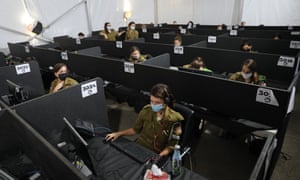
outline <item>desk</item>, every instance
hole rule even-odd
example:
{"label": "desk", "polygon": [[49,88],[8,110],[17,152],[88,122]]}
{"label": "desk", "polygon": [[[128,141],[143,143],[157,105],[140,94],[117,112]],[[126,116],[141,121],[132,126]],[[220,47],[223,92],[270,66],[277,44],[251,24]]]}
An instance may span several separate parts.
{"label": "desk", "polygon": [[[93,163],[96,175],[100,178],[112,180],[128,179],[129,180],[140,179],[142,180],[146,169],[145,166],[137,162],[113,147],[108,143],[103,142],[104,137],[95,137],[90,140],[89,143],[88,149],[91,159]],[[183,167],[182,173],[178,176],[172,179],[176,180],[207,180],[198,174],[191,171]]]}

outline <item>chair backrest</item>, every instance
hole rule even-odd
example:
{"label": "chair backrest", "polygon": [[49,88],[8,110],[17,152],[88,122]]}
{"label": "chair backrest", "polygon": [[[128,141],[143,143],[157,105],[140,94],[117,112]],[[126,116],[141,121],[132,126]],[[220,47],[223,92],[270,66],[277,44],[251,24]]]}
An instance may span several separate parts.
{"label": "chair backrest", "polygon": [[191,142],[192,134],[195,123],[193,119],[194,111],[188,107],[181,104],[175,103],[174,110],[180,113],[184,118],[184,120],[182,124],[182,128],[183,132],[180,138],[180,143],[181,147],[191,146]]}

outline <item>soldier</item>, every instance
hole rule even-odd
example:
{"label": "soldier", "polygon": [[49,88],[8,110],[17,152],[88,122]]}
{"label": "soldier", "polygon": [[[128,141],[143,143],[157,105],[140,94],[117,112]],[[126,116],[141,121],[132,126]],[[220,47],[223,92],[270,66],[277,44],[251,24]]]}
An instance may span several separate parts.
{"label": "soldier", "polygon": [[99,35],[104,37],[105,40],[112,41],[116,41],[117,37],[121,36],[124,32],[125,34],[125,31],[118,32],[113,29],[112,28],[110,23],[108,22],[107,21],[104,25],[104,30],[102,30],[99,34]]}
{"label": "soldier", "polygon": [[139,34],[137,30],[135,30],[136,25],[135,22],[131,21],[133,22],[131,22],[128,24],[128,28],[125,36],[125,40],[132,40],[137,39],[139,38]]}

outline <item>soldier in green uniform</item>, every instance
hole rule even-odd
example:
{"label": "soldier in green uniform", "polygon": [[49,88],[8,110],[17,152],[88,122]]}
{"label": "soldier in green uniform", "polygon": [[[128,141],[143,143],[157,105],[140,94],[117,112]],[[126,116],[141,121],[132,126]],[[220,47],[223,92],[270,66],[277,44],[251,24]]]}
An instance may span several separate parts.
{"label": "soldier in green uniform", "polygon": [[138,39],[139,37],[139,32],[136,30],[135,29],[136,26],[135,22],[131,21],[133,22],[131,22],[128,24],[128,28],[126,32],[125,39],[126,40],[131,40]]}
{"label": "soldier in green uniform", "polygon": [[78,84],[79,83],[75,80],[69,77],[68,76],[68,70],[67,66],[63,63],[57,63],[54,67],[54,76],[57,78],[51,82],[51,84],[50,88],[49,93],[54,93],[58,91],[59,90],[67,88],[74,85]]}
{"label": "soldier in green uniform", "polygon": [[148,59],[148,56],[146,55],[142,55],[138,47],[136,46],[132,46],[130,50],[130,56],[128,60],[129,60],[129,62],[135,63],[139,63],[144,61]]}
{"label": "soldier in green uniform", "polygon": [[200,71],[212,72],[212,70],[208,69],[206,66],[202,57],[195,57],[191,63],[189,64],[183,65],[184,68],[192,68],[202,70]]}
{"label": "soldier in green uniform", "polygon": [[99,35],[104,37],[105,40],[112,41],[116,41],[117,37],[121,36],[124,32],[125,34],[125,31],[118,32],[113,29],[112,28],[110,23],[108,22],[107,21],[104,25],[104,30],[100,31]]}
{"label": "soldier in green uniform", "polygon": [[256,62],[252,59],[248,59],[244,61],[242,65],[242,70],[231,75],[229,79],[243,82],[255,84],[259,84],[259,76],[257,72],[256,71]]}
{"label": "soldier in green uniform", "polygon": [[172,109],[174,105],[174,98],[168,86],[164,84],[157,84],[152,87],[150,95],[150,104],[145,106],[140,112],[136,121],[133,127],[125,130],[111,133],[106,135],[106,141],[117,139],[119,136],[139,134],[139,136],[136,141],[136,142],[153,151],[157,153],[161,156],[165,156],[172,152],[174,145],[178,143],[178,140],[174,139],[172,135],[181,136],[182,130],[179,122],[183,120],[182,115]]}

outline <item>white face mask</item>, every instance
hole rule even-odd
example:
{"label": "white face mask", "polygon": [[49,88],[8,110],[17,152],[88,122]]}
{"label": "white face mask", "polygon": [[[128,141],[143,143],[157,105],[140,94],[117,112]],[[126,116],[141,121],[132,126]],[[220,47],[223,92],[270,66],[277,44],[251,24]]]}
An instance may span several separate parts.
{"label": "white face mask", "polygon": [[250,73],[246,73],[242,72],[241,73],[244,79],[248,79],[251,78],[252,74],[250,71]]}
{"label": "white face mask", "polygon": [[132,30],[135,30],[135,26],[130,26],[131,31]]}
{"label": "white face mask", "polygon": [[107,26],[107,30],[110,31],[112,30],[111,26]]}

